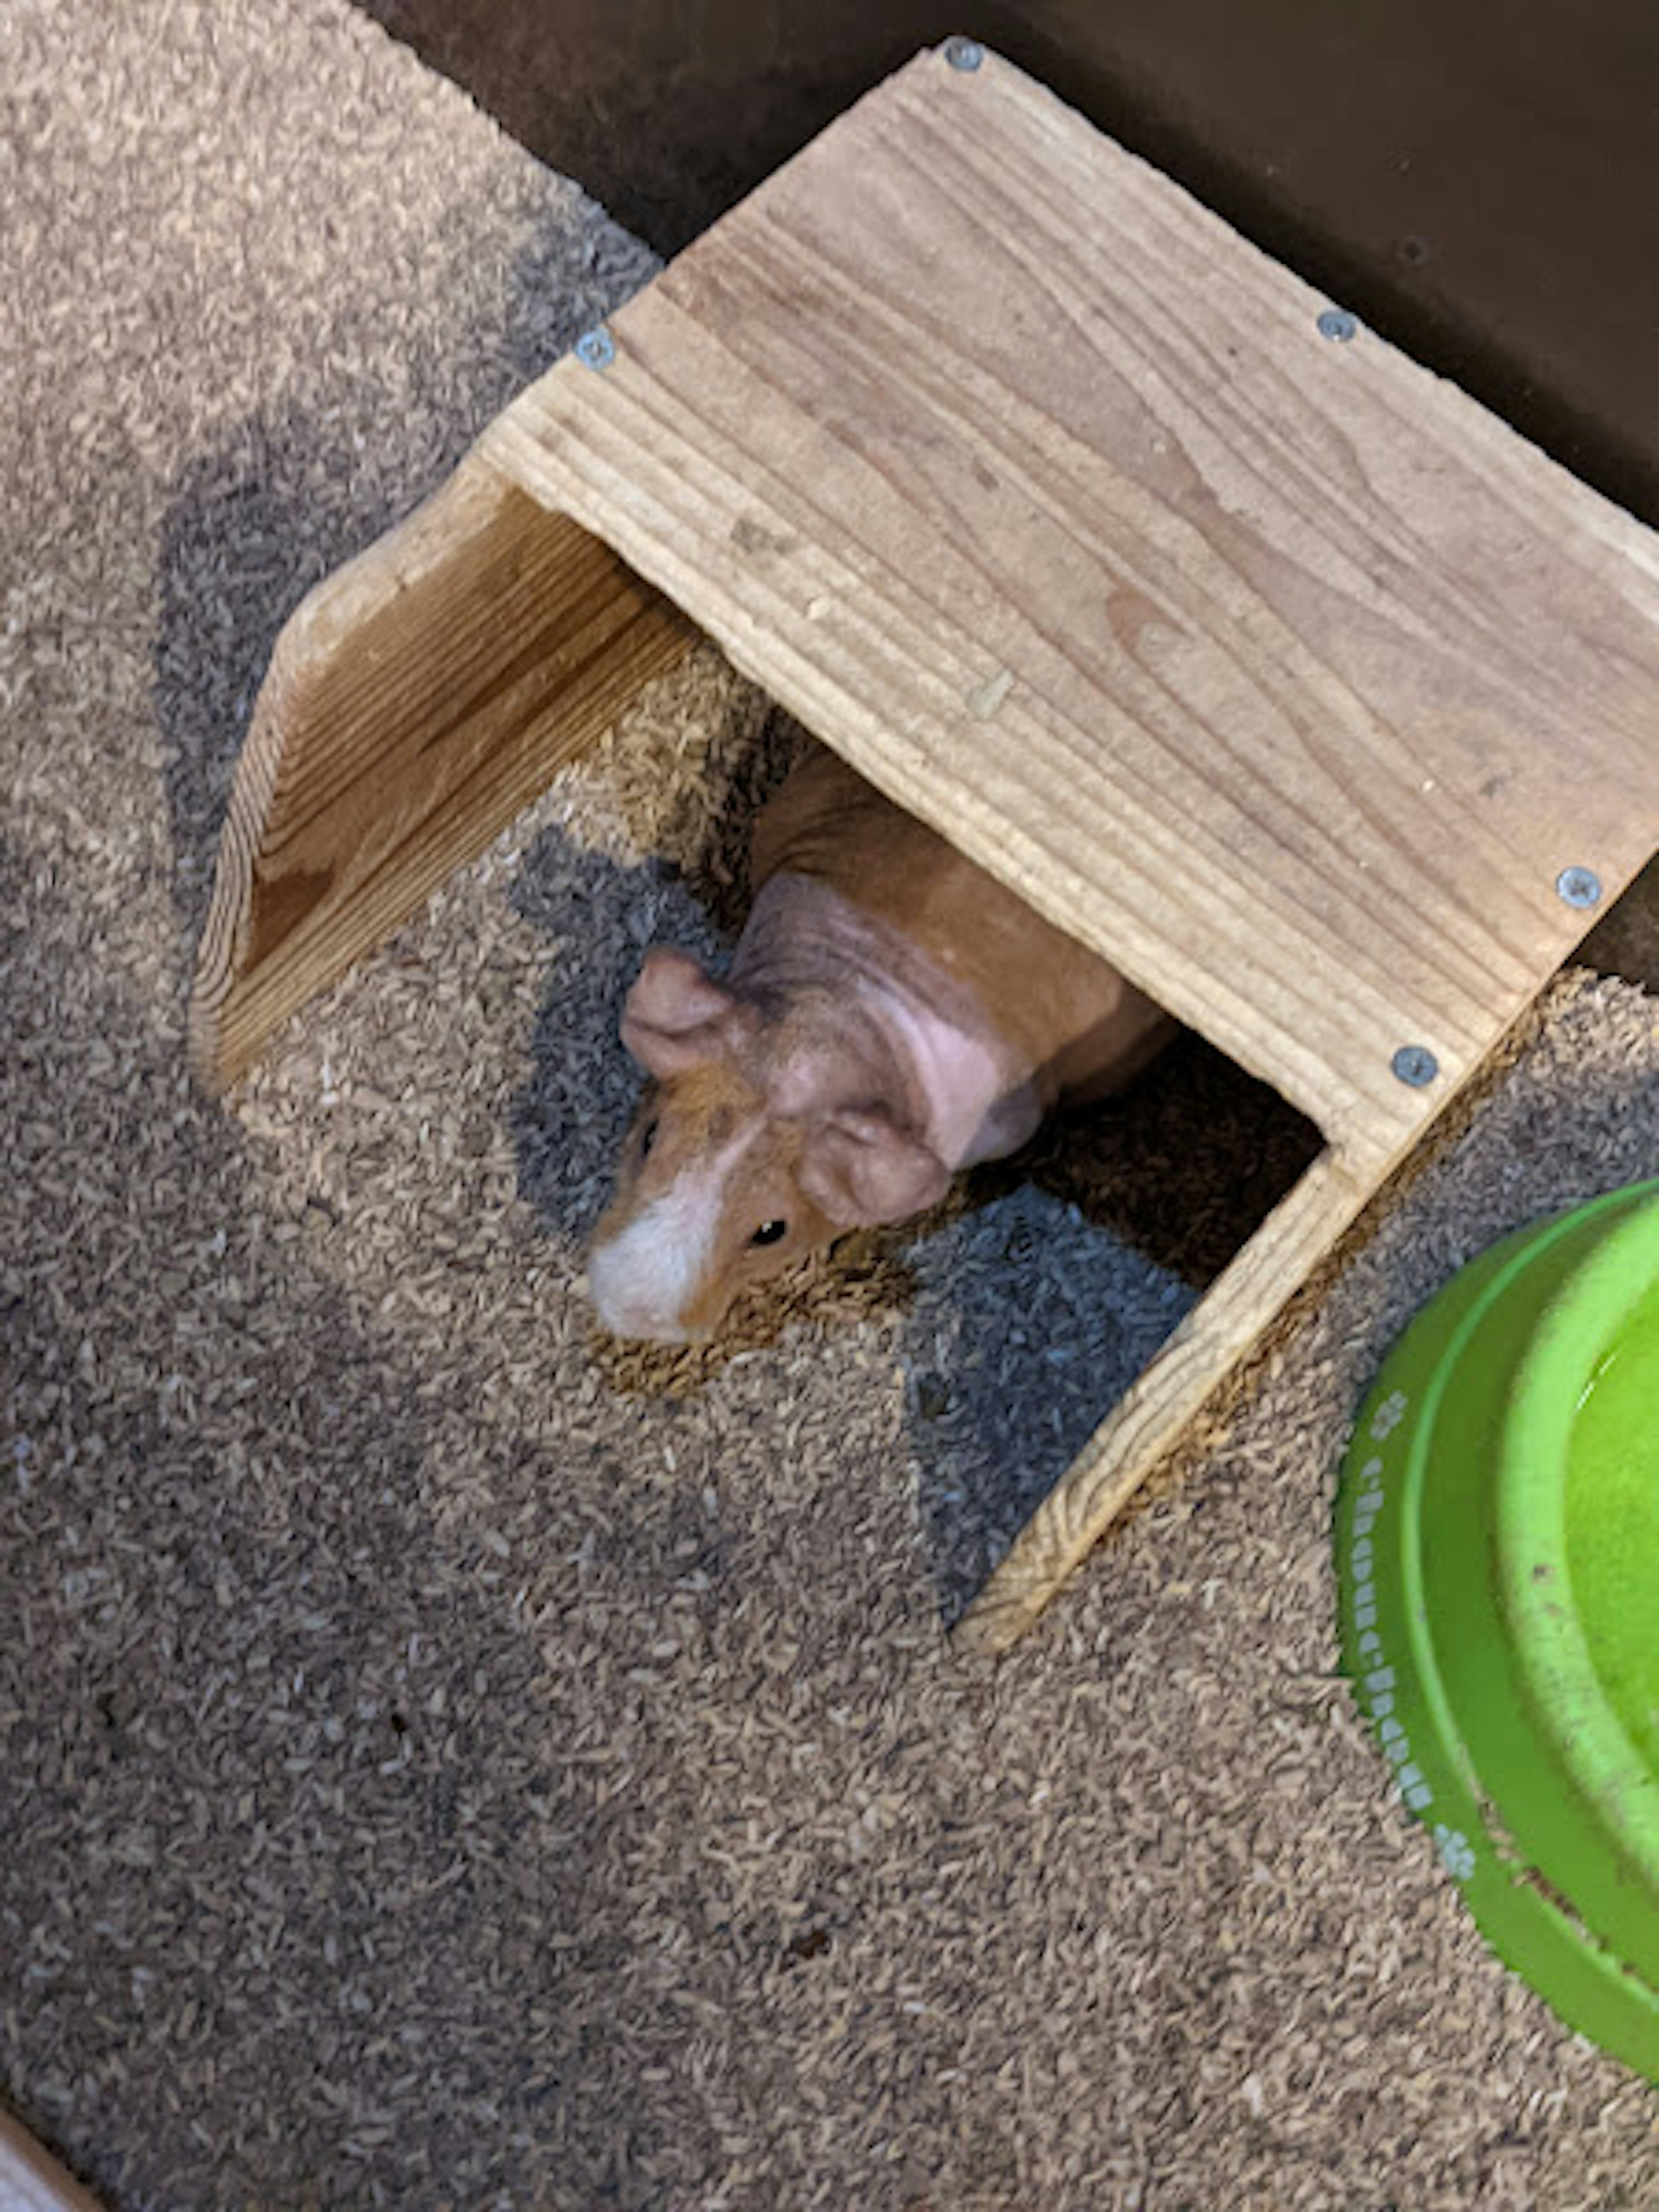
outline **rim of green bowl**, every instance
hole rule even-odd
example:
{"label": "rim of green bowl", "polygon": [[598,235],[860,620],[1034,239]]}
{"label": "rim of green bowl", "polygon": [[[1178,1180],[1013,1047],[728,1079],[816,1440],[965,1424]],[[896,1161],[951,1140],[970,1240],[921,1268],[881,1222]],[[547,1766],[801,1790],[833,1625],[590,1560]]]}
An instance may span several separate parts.
{"label": "rim of green bowl", "polygon": [[1595,1807],[1609,1839],[1652,1881],[1659,1881],[1659,1838],[1653,1778],[1602,1685],[1574,1598],[1568,1559],[1568,1487],[1575,1420],[1600,1363],[1624,1326],[1659,1283],[1659,1197],[1638,1206],[1572,1272],[1549,1304],[1515,1378],[1500,1440],[1496,1534],[1500,1593],[1511,1625],[1510,1643],[1537,1722],[1577,1790]]}
{"label": "rim of green bowl", "polygon": [[[1519,1372],[1540,1322],[1595,1252],[1634,1211],[1659,1212],[1659,1178],[1648,1178],[1516,1230],[1471,1260],[1424,1305],[1389,1352],[1358,1410],[1334,1514],[1344,1666],[1407,1808],[1431,1830],[1436,1850],[1489,1944],[1571,2027],[1647,2077],[1659,2082],[1659,1999],[1648,1942],[1629,1940],[1651,1888],[1562,1763],[1515,1659],[1516,1626],[1507,1612],[1498,1562],[1498,1448]],[[1581,1539],[1582,1485],[1568,1492],[1567,1540]],[[1632,1269],[1625,1310],[1640,1302],[1632,1247],[1618,1264]],[[1593,1657],[1601,1650],[1600,1612],[1589,1619]],[[1442,1532],[1438,1551],[1424,1549],[1431,1524]],[[1425,1514],[1431,1486],[1441,1507]]]}

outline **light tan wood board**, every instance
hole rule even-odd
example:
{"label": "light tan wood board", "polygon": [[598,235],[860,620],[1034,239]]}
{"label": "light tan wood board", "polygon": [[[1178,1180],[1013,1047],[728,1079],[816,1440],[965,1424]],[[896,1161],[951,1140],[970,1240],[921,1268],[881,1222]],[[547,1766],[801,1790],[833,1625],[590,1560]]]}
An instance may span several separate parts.
{"label": "light tan wood board", "polygon": [[957,1626],[956,1641],[964,1650],[989,1654],[1004,1651],[1031,1626],[1206,1402],[1358,1216],[1370,1194],[1369,1185],[1348,1176],[1328,1150],[1306,1172],[1155,1356],[1019,1532],[1012,1546]]}
{"label": "light tan wood board", "polygon": [[[1612,898],[1659,843],[1659,558],[1652,535],[1325,301],[995,56],[968,73],[926,53],[847,115],[618,314],[607,365],[566,360],[498,417],[446,491],[305,604],[280,642],[242,762],[198,987],[196,1055],[213,1080],[229,1079],[281,1018],[392,926],[448,868],[482,844],[690,641],[678,607],[825,742],[1310,1115],[1328,1147],[1160,1354],[1032,1521],[963,1626],[964,1640],[995,1650],[1018,1635],[1554,969],[1594,916],[1558,894],[1562,870],[1591,869]],[[1438,1073],[1413,1088],[1392,1065],[1401,1046],[1427,1048]]]}
{"label": "light tan wood board", "polygon": [[547,786],[556,769],[599,737],[643,683],[672,665],[696,641],[696,632],[597,540],[471,459],[416,513],[310,594],[282,631],[239,762],[192,1000],[192,1059],[215,1089],[235,1079],[280,1021],[391,933],[453,869],[483,849]]}
{"label": "light tan wood board", "polygon": [[10,2116],[0,2111],[0,2212],[103,2212],[96,2201]]}
{"label": "light tan wood board", "polygon": [[1659,581],[1651,537],[1470,402],[1362,329],[1346,343],[1320,335],[1322,298],[996,57],[967,75],[927,53],[839,121],[617,316],[611,368],[563,362],[496,421],[485,447],[506,471],[608,539],[817,734],[1311,1115],[1348,1158],[1388,1158],[1438,1107],[1391,1073],[1396,1047],[1425,1044],[1455,1085],[1564,957],[1588,922],[1555,892],[1564,866],[1593,867],[1611,896],[1659,841]]}

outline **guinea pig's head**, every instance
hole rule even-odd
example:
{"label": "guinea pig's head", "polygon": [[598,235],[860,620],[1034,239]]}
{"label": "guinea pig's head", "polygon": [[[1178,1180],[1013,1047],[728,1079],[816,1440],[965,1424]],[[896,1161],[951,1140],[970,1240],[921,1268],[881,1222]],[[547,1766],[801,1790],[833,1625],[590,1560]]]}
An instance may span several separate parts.
{"label": "guinea pig's head", "polygon": [[650,952],[624,1006],[622,1041],[651,1079],[622,1152],[612,1200],[592,1236],[586,1278],[598,1316],[614,1334],[678,1345],[713,1335],[734,1297],[855,1226],[902,1219],[937,1201],[950,1178],[941,1161],[878,1106],[856,1103],[856,1074],[819,1024],[814,1035],[714,982],[689,956],[659,948]]}

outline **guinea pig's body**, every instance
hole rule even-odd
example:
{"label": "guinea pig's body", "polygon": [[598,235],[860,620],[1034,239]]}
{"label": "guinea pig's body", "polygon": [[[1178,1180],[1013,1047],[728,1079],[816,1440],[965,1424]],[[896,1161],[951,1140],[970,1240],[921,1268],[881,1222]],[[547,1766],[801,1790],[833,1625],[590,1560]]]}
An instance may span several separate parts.
{"label": "guinea pig's body", "polygon": [[679,1343],[710,1334],[736,1292],[854,1227],[903,1219],[937,1202],[957,1170],[1017,1151],[1058,1102],[1107,1096],[1146,1064],[1174,1030],[1169,1018],[1110,966],[1062,933],[829,752],[818,750],[793,772],[758,818],[753,851],[754,903],[723,986],[682,953],[653,950],[629,996],[622,1040],[653,1079],[623,1153],[615,1197],[593,1236],[587,1279],[599,1317],[616,1334]]}

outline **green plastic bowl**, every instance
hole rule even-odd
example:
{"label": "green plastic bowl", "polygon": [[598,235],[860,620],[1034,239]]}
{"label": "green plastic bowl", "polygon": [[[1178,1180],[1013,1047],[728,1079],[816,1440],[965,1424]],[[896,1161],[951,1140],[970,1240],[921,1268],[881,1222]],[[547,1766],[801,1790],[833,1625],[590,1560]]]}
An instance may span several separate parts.
{"label": "green plastic bowl", "polygon": [[1391,1352],[1362,1408],[1343,1470],[1335,1526],[1343,1660],[1407,1807],[1423,1820],[1488,1942],[1571,2026],[1650,2078],[1659,2081],[1659,1178],[1519,1231],[1467,1267],[1422,1310]]}

